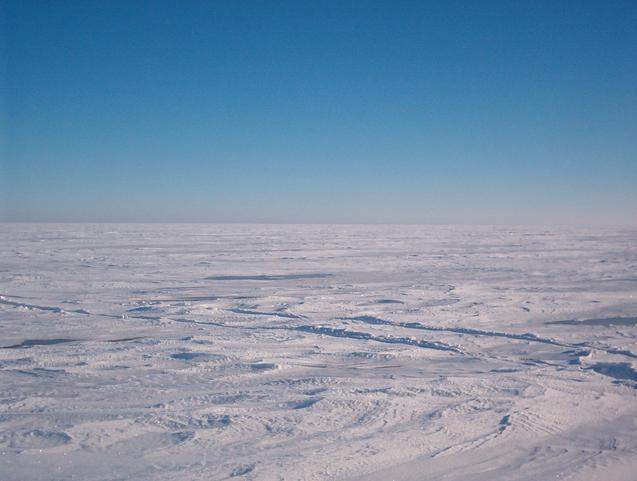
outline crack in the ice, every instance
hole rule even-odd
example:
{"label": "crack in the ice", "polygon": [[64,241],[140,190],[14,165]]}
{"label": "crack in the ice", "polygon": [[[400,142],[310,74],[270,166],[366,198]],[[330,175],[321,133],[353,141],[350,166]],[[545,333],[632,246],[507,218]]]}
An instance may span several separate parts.
{"label": "crack in the ice", "polygon": [[319,334],[336,337],[365,340],[369,340],[383,343],[396,344],[400,344],[430,349],[453,352],[463,354],[461,350],[456,347],[443,343],[435,341],[429,341],[411,338],[386,336],[376,336],[369,333],[358,331],[350,331],[345,329],[320,326],[303,325],[293,328],[294,330],[309,333]]}
{"label": "crack in the ice", "polygon": [[45,346],[78,342],[103,342],[112,343],[133,341],[146,338],[143,336],[137,336],[124,338],[98,340],[85,339],[63,338],[37,339],[27,339],[17,344],[6,346],[0,346],[0,349],[11,349],[30,348],[34,346]]}
{"label": "crack in the ice", "polygon": [[38,305],[18,302],[8,300],[5,296],[0,296],[0,304],[1,304],[13,307],[30,309],[33,310],[48,311],[58,313],[74,313],[87,315],[91,313],[83,309],[71,310],[66,310],[59,307]]}
{"label": "crack in the ice", "polygon": [[265,316],[271,316],[283,318],[294,319],[306,319],[306,316],[297,315],[292,313],[284,312],[272,312],[260,311],[238,308],[229,308],[228,311],[233,313],[250,315]]}
{"label": "crack in the ice", "polygon": [[374,325],[386,325],[411,329],[415,329],[436,332],[450,332],[458,334],[465,334],[477,336],[498,337],[535,342],[565,347],[571,347],[571,346],[552,339],[543,338],[531,333],[515,334],[517,333],[507,333],[496,331],[488,331],[470,328],[452,327],[440,327],[427,325],[415,322],[393,322],[372,316],[362,315],[364,316],[346,317],[336,318],[342,320],[352,320]]}
{"label": "crack in the ice", "polygon": [[562,347],[573,348],[585,347],[587,348],[605,352],[609,354],[615,354],[637,359],[637,355],[628,350],[624,350],[606,346],[595,346],[585,343],[572,344],[561,342],[557,340],[538,336],[532,333],[525,333],[521,334],[496,331],[488,331],[471,328],[453,327],[440,327],[427,325],[415,322],[395,322],[368,315],[348,317],[340,317],[335,319],[357,321],[373,325],[384,325],[400,327],[410,329],[426,330],[432,332],[449,332],[459,334],[490,337],[499,337],[551,345]]}
{"label": "crack in the ice", "polygon": [[331,276],[331,274],[325,273],[304,273],[299,274],[290,274],[268,275],[228,275],[210,276],[205,278],[206,280],[229,281],[241,281],[245,280],[266,281],[300,280],[307,279],[317,279],[329,277]]}

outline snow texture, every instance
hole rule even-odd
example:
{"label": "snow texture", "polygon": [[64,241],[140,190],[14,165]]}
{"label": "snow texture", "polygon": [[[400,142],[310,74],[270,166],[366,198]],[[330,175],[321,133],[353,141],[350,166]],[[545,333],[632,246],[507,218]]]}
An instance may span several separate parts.
{"label": "snow texture", "polygon": [[635,229],[407,226],[121,225],[4,224],[0,231],[0,475],[2,481],[45,480],[436,480],[631,480],[637,471],[637,236]]}

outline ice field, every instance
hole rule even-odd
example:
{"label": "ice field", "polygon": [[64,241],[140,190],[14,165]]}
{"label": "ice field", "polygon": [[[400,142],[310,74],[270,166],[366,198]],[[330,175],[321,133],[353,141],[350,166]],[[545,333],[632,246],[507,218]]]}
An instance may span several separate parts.
{"label": "ice field", "polygon": [[1,481],[50,480],[397,480],[597,480],[637,480],[637,231],[626,228],[267,225],[105,225],[0,224],[0,477]]}

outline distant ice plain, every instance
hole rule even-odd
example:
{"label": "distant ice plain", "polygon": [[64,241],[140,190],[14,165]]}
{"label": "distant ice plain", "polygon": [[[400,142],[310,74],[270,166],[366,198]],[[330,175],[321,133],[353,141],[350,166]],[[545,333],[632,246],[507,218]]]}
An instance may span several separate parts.
{"label": "distant ice plain", "polygon": [[108,225],[0,224],[0,479],[5,481],[42,480],[428,480],[635,480],[637,464],[637,231],[630,228],[286,225]]}

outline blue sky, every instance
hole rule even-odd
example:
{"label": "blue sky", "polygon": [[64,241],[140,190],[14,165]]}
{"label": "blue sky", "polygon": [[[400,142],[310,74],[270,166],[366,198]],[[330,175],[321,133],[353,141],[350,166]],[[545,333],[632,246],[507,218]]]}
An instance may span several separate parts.
{"label": "blue sky", "polygon": [[533,223],[636,223],[637,215],[637,3],[633,1],[462,1],[311,1],[37,2],[3,1],[3,37],[0,49],[1,108],[0,221],[27,221]]}

